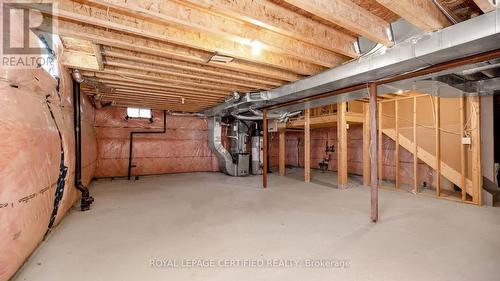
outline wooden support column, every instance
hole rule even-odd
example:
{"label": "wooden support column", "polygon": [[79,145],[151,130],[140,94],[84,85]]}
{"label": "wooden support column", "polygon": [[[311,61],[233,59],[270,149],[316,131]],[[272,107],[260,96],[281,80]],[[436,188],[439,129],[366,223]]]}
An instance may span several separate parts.
{"label": "wooden support column", "polygon": [[283,128],[279,130],[279,175],[281,176],[285,176],[285,161],[286,157],[285,150],[285,142],[286,138],[285,134],[286,130],[287,129]]}
{"label": "wooden support column", "polygon": [[461,181],[462,201],[466,201],[466,171],[465,150],[465,146],[462,142],[462,138],[465,136],[465,132],[464,128],[465,124],[465,112],[466,112],[465,108],[466,104],[465,102],[465,98],[461,97],[463,98],[460,98],[460,139],[460,157],[461,161],[460,163]]}
{"label": "wooden support column", "polygon": [[267,188],[268,184],[267,176],[268,166],[268,138],[268,132],[267,115],[267,111],[265,108],[263,111],[263,188]]}
{"label": "wooden support column", "polygon": [[382,107],[383,109],[382,103],[379,103],[378,112],[378,159],[379,159],[377,164],[378,166],[378,179],[381,180],[383,179],[383,172],[382,174],[383,166],[383,147],[382,120]]}
{"label": "wooden support column", "polygon": [[440,148],[441,150],[440,123],[440,98],[436,96],[435,98],[434,96],[435,114],[435,134],[436,168],[435,170],[436,174],[436,196],[440,197],[441,185],[441,153]]}
{"label": "wooden support column", "polygon": [[345,188],[347,184],[347,134],[346,111],[346,101],[341,103],[337,104],[337,150],[337,162],[338,188]]}
{"label": "wooden support column", "polygon": [[394,157],[395,165],[395,185],[396,189],[400,189],[400,165],[399,161],[400,157],[399,133],[399,102],[397,97],[395,100],[395,153]]}
{"label": "wooden support column", "polygon": [[310,109],[306,109],[305,112],[304,134],[304,181],[306,182],[310,182],[311,177],[310,164]]}
{"label": "wooden support column", "polygon": [[470,112],[471,144],[471,151],[472,185],[472,189],[473,203],[480,205],[482,204],[482,184],[481,161],[481,152],[480,123],[480,97],[469,97],[470,103]]}
{"label": "wooden support column", "polygon": [[369,104],[364,103],[363,106],[364,119],[363,122],[363,185],[367,186],[368,185],[370,184],[370,117]]}
{"label": "wooden support column", "polygon": [[372,222],[377,222],[378,218],[378,191],[377,168],[377,136],[377,128],[376,124],[377,108],[377,85],[373,83],[369,86],[370,92],[370,98],[369,102],[370,106],[370,124],[374,124],[370,128],[370,133],[371,139],[370,146],[371,168],[371,218]]}
{"label": "wooden support column", "polygon": [[414,162],[413,169],[414,174],[413,179],[413,183],[414,187],[413,192],[417,193],[419,192],[418,187],[418,178],[417,180],[418,174],[418,156],[417,135],[417,99],[415,96],[413,99],[413,141],[414,145],[413,162]]}

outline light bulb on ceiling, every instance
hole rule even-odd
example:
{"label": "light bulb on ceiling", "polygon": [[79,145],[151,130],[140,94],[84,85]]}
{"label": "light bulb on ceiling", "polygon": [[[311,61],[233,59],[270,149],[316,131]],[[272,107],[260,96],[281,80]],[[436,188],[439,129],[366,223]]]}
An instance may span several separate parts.
{"label": "light bulb on ceiling", "polygon": [[252,54],[255,56],[260,55],[261,53],[262,48],[262,44],[261,42],[257,40],[253,40],[251,43]]}

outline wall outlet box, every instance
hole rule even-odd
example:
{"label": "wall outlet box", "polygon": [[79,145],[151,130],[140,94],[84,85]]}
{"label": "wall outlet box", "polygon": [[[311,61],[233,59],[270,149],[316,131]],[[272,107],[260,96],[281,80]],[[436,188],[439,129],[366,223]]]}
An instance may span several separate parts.
{"label": "wall outlet box", "polygon": [[466,145],[470,145],[471,143],[471,138],[469,137],[463,137],[462,140],[462,144]]}

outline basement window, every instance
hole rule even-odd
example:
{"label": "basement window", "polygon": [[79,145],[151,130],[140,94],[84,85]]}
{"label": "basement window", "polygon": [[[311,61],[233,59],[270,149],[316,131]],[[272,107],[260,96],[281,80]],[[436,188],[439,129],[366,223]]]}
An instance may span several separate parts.
{"label": "basement window", "polygon": [[127,110],[127,119],[132,118],[137,118],[152,119],[152,114],[151,109],[147,109],[137,108],[128,107]]}

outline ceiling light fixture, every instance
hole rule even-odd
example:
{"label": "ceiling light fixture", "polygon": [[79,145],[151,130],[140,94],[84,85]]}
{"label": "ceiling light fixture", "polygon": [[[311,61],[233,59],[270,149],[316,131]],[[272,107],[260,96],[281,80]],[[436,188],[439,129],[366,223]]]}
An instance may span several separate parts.
{"label": "ceiling light fixture", "polygon": [[215,62],[228,63],[233,61],[234,59],[233,57],[221,55],[216,53],[209,59],[209,62]]}

